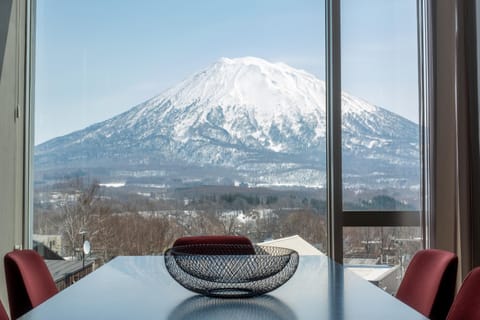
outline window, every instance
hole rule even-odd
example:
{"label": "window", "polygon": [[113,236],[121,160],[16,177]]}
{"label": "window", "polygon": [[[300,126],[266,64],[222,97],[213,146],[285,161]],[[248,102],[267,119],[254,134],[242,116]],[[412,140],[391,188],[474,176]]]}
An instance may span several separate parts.
{"label": "window", "polygon": [[[92,245],[92,255],[104,262],[117,255],[161,254],[178,236],[201,234],[243,234],[258,243],[292,237],[297,241],[306,241],[320,252],[328,253],[328,238],[339,237],[344,240],[334,249],[347,258],[402,267],[407,256],[422,246],[419,218],[422,198],[420,162],[416,1],[343,1],[341,8],[341,73],[326,64],[325,18],[329,13],[322,1],[250,1],[219,3],[215,1],[124,1],[120,3],[85,1],[68,2],[38,0],[36,8],[35,61],[35,115],[33,240],[62,256],[81,257],[82,242],[87,238]],[[341,142],[333,145],[334,150],[341,151],[341,192],[335,195],[344,206],[338,211],[343,221],[332,228],[328,217],[329,197],[327,127],[338,125],[328,122],[328,95],[337,95],[341,102]],[[329,92],[329,79],[342,77],[341,87]]]}
{"label": "window", "polygon": [[[417,32],[417,1],[389,1],[367,0],[362,1],[344,0],[341,7],[342,85],[341,105],[342,109],[342,162],[343,212],[350,227],[343,228],[343,248],[344,264],[352,266],[352,270],[361,270],[362,263],[386,266],[375,271],[373,278],[383,277],[384,286],[394,294],[396,287],[389,278],[400,278],[414,253],[423,247],[423,237],[419,225],[422,200],[421,191],[419,107],[419,72]],[[411,226],[407,227],[406,219],[416,220]],[[398,217],[399,222],[388,221],[391,217]]]}
{"label": "window", "polygon": [[94,254],[106,261],[117,255],[160,254],[176,239],[184,235],[211,234],[243,234],[258,243],[298,235],[322,252],[326,252],[325,155],[325,122],[324,41],[324,4],[317,1],[295,2],[256,1],[220,4],[216,1],[184,1],[180,2],[128,1],[117,4],[100,3],[37,1],[36,67],[36,125],[34,209],[34,240],[41,241],[45,235],[57,235],[55,248],[61,256],[79,256],[83,231],[87,232]]}
{"label": "window", "polygon": [[344,210],[420,210],[420,152],[419,123],[417,21],[416,1],[389,1],[367,0],[362,1],[344,0],[342,6],[342,121],[343,196]]}

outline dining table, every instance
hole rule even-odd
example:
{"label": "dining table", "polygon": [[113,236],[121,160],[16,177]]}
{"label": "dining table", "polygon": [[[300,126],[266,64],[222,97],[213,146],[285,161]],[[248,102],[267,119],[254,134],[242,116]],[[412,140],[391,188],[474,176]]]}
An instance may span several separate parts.
{"label": "dining table", "polygon": [[125,319],[179,320],[183,319],[206,320],[226,319],[231,320],[242,319],[281,320],[336,319],[354,320],[396,319],[403,320],[428,319],[424,316],[386,292],[350,271],[326,256],[302,256],[299,259],[297,270],[289,280],[278,288],[266,294],[249,298],[214,298],[197,294],[186,289],[172,278],[165,266],[164,256],[121,256],[117,257],[22,316],[21,320],[92,319],[114,320]]}

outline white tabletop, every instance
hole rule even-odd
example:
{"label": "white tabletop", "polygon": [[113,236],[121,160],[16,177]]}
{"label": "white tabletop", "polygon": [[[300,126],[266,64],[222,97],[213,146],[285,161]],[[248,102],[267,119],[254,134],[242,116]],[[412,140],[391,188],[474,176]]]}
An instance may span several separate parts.
{"label": "white tabletop", "polygon": [[163,256],[143,256],[141,257],[118,257],[23,316],[22,320],[89,319],[153,319],[157,320],[204,319],[214,320],[219,319],[305,320],[310,319],[366,319],[373,320],[377,319],[402,320],[427,319],[392,296],[340,266],[327,257],[321,256],[301,256],[297,271],[289,281],[279,288],[265,295],[253,298],[237,299],[223,299],[203,297],[187,290],[177,283],[168,273],[165,267]]}

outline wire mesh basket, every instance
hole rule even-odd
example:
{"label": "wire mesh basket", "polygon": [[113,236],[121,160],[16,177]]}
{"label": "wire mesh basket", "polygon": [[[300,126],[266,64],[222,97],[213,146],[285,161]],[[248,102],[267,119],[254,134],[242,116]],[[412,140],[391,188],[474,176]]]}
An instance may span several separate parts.
{"label": "wire mesh basket", "polygon": [[165,253],[165,264],[168,271],[175,280],[187,289],[207,296],[228,298],[251,297],[270,292],[285,283],[295,272],[298,265],[299,257],[296,251],[284,248],[267,246],[255,246],[231,244],[191,244],[193,245],[178,246],[168,249]]}

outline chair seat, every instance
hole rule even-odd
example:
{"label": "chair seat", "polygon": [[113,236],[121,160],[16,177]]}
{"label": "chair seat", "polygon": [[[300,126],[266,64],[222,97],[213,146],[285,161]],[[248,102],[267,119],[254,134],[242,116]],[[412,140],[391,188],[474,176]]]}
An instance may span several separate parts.
{"label": "chair seat", "polygon": [[445,319],[454,297],[455,290],[458,260],[457,256],[450,252],[435,249],[419,250],[415,255],[408,267],[396,295],[397,298],[432,320]]}
{"label": "chair seat", "polygon": [[58,290],[52,277],[42,257],[35,250],[16,250],[6,254],[4,258],[4,263],[10,310],[12,320],[16,319],[56,294]]}
{"label": "chair seat", "polygon": [[[174,242],[173,247],[185,246],[192,245],[196,245],[195,252],[197,254],[209,254],[209,250],[218,253],[220,250],[214,250],[214,246],[219,245],[231,245],[233,246],[238,245],[238,247],[235,251],[236,254],[248,255],[249,254],[255,254],[254,248],[249,238],[243,236],[221,235],[208,235],[206,236],[192,236],[182,237],[178,239]],[[205,245],[204,249],[203,247],[197,245]]]}
{"label": "chair seat", "polygon": [[9,320],[7,313],[4,308],[3,304],[2,304],[0,300],[0,320]]}
{"label": "chair seat", "polygon": [[447,317],[447,320],[476,320],[480,319],[480,267],[477,267],[470,272],[465,279],[456,297],[455,298]]}

